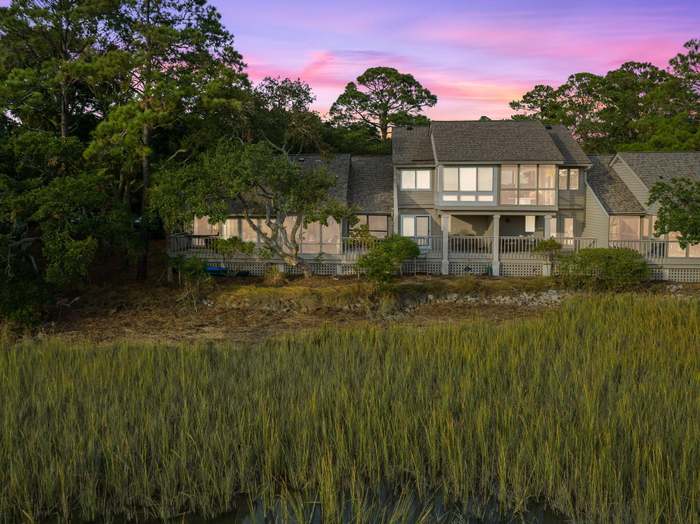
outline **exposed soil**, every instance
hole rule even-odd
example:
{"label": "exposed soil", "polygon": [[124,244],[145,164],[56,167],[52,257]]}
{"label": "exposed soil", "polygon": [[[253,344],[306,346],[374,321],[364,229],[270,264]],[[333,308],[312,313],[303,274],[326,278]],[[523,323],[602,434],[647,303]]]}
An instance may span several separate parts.
{"label": "exposed soil", "polygon": [[[326,323],[340,324],[346,327],[362,323],[407,323],[418,325],[484,319],[496,322],[538,315],[557,306],[565,295],[552,301],[542,301],[536,297],[559,292],[550,290],[551,284],[535,283],[527,279],[479,279],[480,292],[485,298],[471,294],[468,299],[433,299],[429,291],[414,305],[384,314],[362,310],[323,308],[312,310],[291,307],[284,310],[227,307],[219,298],[244,286],[263,287],[261,278],[216,278],[213,285],[197,303],[196,310],[192,303],[181,299],[182,289],[174,285],[168,285],[160,278],[148,283],[132,282],[98,286],[64,300],[55,310],[52,321],[40,326],[37,336],[50,335],[98,342],[121,340],[148,340],[162,342],[225,340],[244,342],[256,342],[271,336],[320,326]],[[342,279],[319,277],[292,281],[295,287],[314,289],[357,285],[358,280],[351,278]],[[700,285],[675,285],[657,284],[644,292],[700,295]],[[417,276],[404,279],[408,283],[429,286],[441,279]]]}

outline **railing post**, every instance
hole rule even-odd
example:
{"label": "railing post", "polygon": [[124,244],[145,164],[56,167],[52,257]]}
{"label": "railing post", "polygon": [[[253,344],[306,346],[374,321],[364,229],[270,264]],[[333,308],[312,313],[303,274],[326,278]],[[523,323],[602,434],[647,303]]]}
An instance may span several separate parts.
{"label": "railing post", "polygon": [[497,215],[493,215],[492,234],[493,238],[492,243],[492,276],[500,276],[500,215],[496,214]]}
{"label": "railing post", "polygon": [[449,275],[449,241],[450,219],[450,215],[444,212],[441,216],[442,242],[442,251],[441,274],[444,275]]}

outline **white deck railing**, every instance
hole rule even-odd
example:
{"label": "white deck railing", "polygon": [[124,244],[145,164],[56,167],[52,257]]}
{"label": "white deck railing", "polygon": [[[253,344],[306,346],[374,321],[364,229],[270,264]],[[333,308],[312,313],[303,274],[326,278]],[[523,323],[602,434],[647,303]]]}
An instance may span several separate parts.
{"label": "white deck railing", "polygon": [[640,253],[650,262],[660,262],[671,259],[674,260],[690,259],[696,262],[700,262],[700,246],[688,246],[684,250],[677,241],[673,241],[658,239],[648,239],[646,240],[618,240],[609,242],[610,247],[631,249]]}
{"label": "white deck railing", "polygon": [[[443,236],[427,236],[425,237],[411,237],[420,248],[421,258],[432,259],[442,259],[446,253],[448,260],[475,259],[492,259],[494,252],[494,244],[498,242],[499,258],[508,259],[535,259],[543,257],[534,251],[541,238],[530,236],[502,236],[495,239],[491,236],[448,236],[447,246],[443,246]],[[344,237],[337,240],[322,242],[312,242],[304,241],[300,246],[301,255],[307,258],[325,257],[346,262],[355,262],[381,239],[360,239],[352,237]],[[174,235],[169,237],[168,250],[171,255],[190,254],[205,256],[216,256],[215,241],[218,236]],[[595,240],[588,238],[573,238],[559,237],[555,239],[562,245],[563,252],[577,251],[584,248],[595,247]]]}

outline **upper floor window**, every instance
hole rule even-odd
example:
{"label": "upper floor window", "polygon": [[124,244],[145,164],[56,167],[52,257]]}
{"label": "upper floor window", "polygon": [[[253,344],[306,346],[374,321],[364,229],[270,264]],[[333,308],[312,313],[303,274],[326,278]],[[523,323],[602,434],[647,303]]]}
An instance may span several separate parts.
{"label": "upper floor window", "polygon": [[559,190],[578,190],[580,187],[580,170],[577,168],[564,169],[560,168],[559,171]]}
{"label": "upper floor window", "polygon": [[445,167],[442,172],[442,198],[443,202],[473,202],[490,203],[494,202],[494,168],[491,166],[467,166],[463,167]]}
{"label": "upper floor window", "polygon": [[431,170],[401,170],[400,175],[401,190],[431,190]]}
{"label": "upper floor window", "polygon": [[533,165],[503,165],[501,169],[501,183],[500,200],[502,205],[554,206],[556,201],[555,188],[555,175],[556,169],[554,165]]}

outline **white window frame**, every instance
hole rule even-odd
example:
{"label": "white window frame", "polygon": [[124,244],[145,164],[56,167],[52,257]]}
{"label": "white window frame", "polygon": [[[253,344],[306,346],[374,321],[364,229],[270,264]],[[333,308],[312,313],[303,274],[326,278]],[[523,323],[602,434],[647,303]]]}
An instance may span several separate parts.
{"label": "white window frame", "polygon": [[537,220],[535,215],[526,215],[525,218],[525,233],[535,233],[536,231],[536,224]]}
{"label": "white window frame", "polygon": [[[531,164],[503,164],[509,166],[515,166],[515,188],[506,188],[502,187],[502,180],[499,181],[499,204],[503,206],[526,207],[539,207],[552,208],[557,205],[557,173],[555,165],[554,180],[554,187],[548,187],[540,186],[540,169],[544,166],[552,166],[552,164]],[[521,167],[532,167],[535,167],[535,188],[521,188]],[[520,204],[521,192],[535,192],[535,204]],[[554,198],[553,204],[545,204],[540,202],[540,192],[549,191]],[[504,192],[508,194],[515,194],[515,203],[504,203],[503,196]]]}
{"label": "white window frame", "polygon": [[[577,191],[581,189],[581,168],[560,168],[559,170],[558,179],[560,183],[558,188],[561,190],[566,190]],[[576,180],[576,187],[572,187],[572,180]],[[562,180],[563,178],[566,182],[564,186],[561,185]],[[571,176],[574,171],[576,174],[575,178]]]}
{"label": "white window frame", "polygon": [[[402,191],[432,191],[432,169],[399,169],[399,186]],[[428,187],[418,187],[418,172],[423,173],[427,173],[428,177]],[[413,179],[412,186],[404,186],[404,175],[407,175]]]}
{"label": "white window frame", "polygon": [[[441,190],[440,200],[444,203],[450,205],[464,204],[473,205],[496,205],[496,166],[492,165],[471,165],[453,166],[451,165],[442,167],[440,184]],[[457,169],[457,189],[445,190],[445,169]],[[481,170],[489,169],[491,173],[490,180],[490,190],[479,190],[482,180]],[[467,180],[461,171],[474,170],[475,175],[473,188],[469,187],[463,187]]]}
{"label": "white window frame", "polygon": [[[400,228],[400,235],[410,238],[424,238],[424,237],[416,235],[417,225],[417,218],[426,218],[427,220],[428,232],[427,237],[431,236],[432,221],[430,215],[401,215]],[[406,235],[404,229],[404,219],[412,219],[413,223],[413,235]]]}

